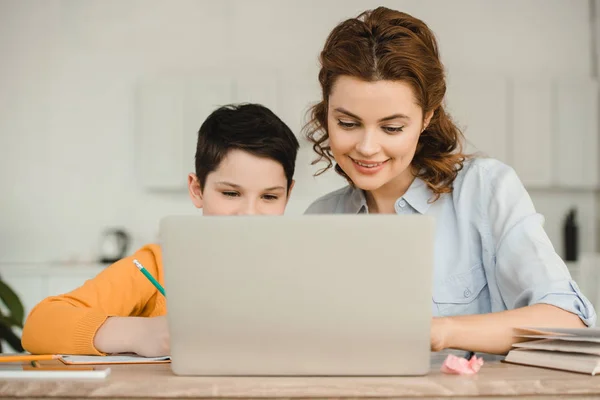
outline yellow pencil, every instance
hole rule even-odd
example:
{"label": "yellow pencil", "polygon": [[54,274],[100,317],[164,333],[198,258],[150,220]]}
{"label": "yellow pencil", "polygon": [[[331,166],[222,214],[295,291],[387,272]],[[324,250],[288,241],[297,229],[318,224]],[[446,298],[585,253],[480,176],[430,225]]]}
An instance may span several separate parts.
{"label": "yellow pencil", "polygon": [[0,363],[5,362],[20,362],[41,361],[45,361],[58,359],[61,357],[58,355],[0,355]]}
{"label": "yellow pencil", "polygon": [[41,365],[35,366],[24,365],[23,370],[46,371],[92,371],[97,369],[95,367],[79,366],[55,365]]}

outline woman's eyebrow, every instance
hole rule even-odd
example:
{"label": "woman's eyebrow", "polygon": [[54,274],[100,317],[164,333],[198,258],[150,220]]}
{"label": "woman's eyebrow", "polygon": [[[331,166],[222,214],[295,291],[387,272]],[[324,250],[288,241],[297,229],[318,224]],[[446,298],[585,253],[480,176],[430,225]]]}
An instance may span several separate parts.
{"label": "woman's eyebrow", "polygon": [[[398,113],[380,119],[379,122],[384,122],[389,120],[398,119],[398,118],[403,119],[410,120],[410,119],[407,115],[399,113]],[[361,119],[360,117],[343,108],[339,107],[333,110],[351,117],[360,121]]]}

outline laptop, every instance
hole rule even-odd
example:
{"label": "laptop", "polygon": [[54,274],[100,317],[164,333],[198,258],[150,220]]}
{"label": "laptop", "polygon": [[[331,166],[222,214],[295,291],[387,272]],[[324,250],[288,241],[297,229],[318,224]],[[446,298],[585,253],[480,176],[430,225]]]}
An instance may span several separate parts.
{"label": "laptop", "polygon": [[161,220],[160,231],[167,298],[167,318],[170,330],[172,370],[176,375],[213,376],[403,376],[428,374],[430,367],[430,337],[434,226],[433,217],[418,215],[303,215],[299,216],[170,216]]}

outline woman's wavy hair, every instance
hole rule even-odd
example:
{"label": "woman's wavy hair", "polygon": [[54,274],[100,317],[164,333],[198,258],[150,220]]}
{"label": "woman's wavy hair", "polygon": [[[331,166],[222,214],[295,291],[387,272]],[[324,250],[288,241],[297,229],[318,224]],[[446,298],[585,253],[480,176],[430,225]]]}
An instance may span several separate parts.
{"label": "woman's wavy hair", "polygon": [[[453,183],[467,156],[463,152],[463,135],[445,111],[443,105],[446,88],[444,68],[440,60],[437,43],[433,33],[424,22],[405,13],[382,7],[361,13],[358,17],[343,21],[331,32],[320,55],[321,68],[318,76],[322,91],[322,100],[309,110],[310,120],[304,128],[306,135],[318,157],[312,164],[324,161],[328,164],[314,175],[319,175],[333,166],[334,162],[328,139],[327,123],[328,101],[333,85],[339,76],[351,76],[367,81],[389,80],[406,82],[412,87],[417,104],[422,108],[424,119],[428,112],[433,111],[432,119],[420,137],[412,163],[413,174],[424,180],[435,195],[434,202],[441,194],[451,192]],[[353,184],[339,165],[335,163],[335,171]]]}

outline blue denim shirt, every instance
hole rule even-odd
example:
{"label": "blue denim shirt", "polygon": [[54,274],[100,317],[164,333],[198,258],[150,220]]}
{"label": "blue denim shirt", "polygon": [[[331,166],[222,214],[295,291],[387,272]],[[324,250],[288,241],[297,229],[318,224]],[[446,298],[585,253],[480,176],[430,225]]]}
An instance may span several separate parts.
{"label": "blue denim shirt", "polygon": [[[436,221],[432,310],[434,316],[442,316],[489,313],[541,303],[553,305],[578,315],[589,326],[594,326],[596,319],[595,310],[572,279],[564,262],[556,252],[543,228],[544,217],[536,212],[530,197],[514,170],[510,167],[496,160],[487,158],[475,158],[467,161],[455,180],[452,191],[431,204],[433,193],[421,179],[415,179],[405,194],[395,202],[396,214],[425,214],[434,216]],[[308,207],[306,214],[343,213],[369,213],[363,190],[348,186],[319,198]]]}

